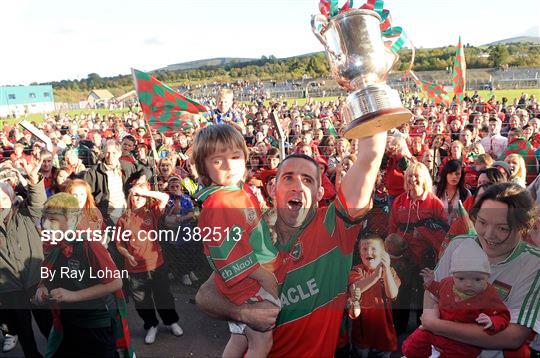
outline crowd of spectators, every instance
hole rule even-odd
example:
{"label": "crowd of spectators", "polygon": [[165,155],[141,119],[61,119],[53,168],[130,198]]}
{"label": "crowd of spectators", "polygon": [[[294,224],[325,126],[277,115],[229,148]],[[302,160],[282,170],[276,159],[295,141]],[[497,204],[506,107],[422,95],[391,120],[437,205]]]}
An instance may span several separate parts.
{"label": "crowd of spectators", "polygon": [[[32,311],[45,337],[52,318],[29,301],[40,283],[39,272],[40,264],[50,247],[39,247],[39,209],[47,198],[64,191],[80,198],[79,207],[87,211],[79,225],[81,229],[114,226],[129,228],[132,232],[157,229],[195,227],[199,207],[195,194],[202,186],[191,158],[191,145],[197,129],[214,124],[229,124],[242,133],[250,152],[246,181],[264,209],[273,207],[270,192],[280,163],[286,155],[297,153],[312,157],[321,169],[324,194],[318,204],[320,208],[329,205],[338,194],[342,178],[357,159],[357,141],[343,137],[346,126],[341,117],[344,98],[320,103],[308,98],[305,103],[269,101],[237,102],[231,90],[220,89],[214,98],[200,99],[212,110],[204,115],[193,115],[182,126],[161,134],[148,126],[142,113],[135,111],[108,114],[48,115],[37,126],[52,140],[52,148],[48,148],[25,130],[15,125],[4,125],[0,132],[1,158],[0,169],[2,213],[0,227],[0,308],[0,323],[5,323],[4,350],[12,349],[17,335],[26,356],[39,356],[30,323]],[[397,341],[390,345],[358,338],[367,334],[360,328],[380,326],[385,339],[394,342],[392,337],[411,333],[410,314],[419,327],[422,309],[425,302],[423,269],[436,269],[435,276],[438,281],[447,276],[451,258],[448,250],[457,250],[455,241],[447,233],[471,234],[459,226],[468,221],[468,209],[477,232],[480,219],[479,204],[496,184],[515,183],[539,206],[540,202],[540,109],[536,98],[525,94],[515,99],[481,98],[476,92],[459,105],[434,104],[410,94],[403,101],[413,114],[410,121],[390,131],[383,160],[373,195],[373,208],[367,216],[360,237],[379,237],[386,241],[373,240],[372,245],[388,251],[388,273],[373,274],[367,265],[355,274],[361,279],[386,282],[384,277],[396,277],[399,292],[380,303],[368,284],[357,296],[362,312],[354,318],[369,321],[353,325],[352,342],[355,354],[367,354],[366,350],[383,354],[398,350]],[[130,292],[147,331],[158,325],[155,309],[174,335],[182,335],[167,279],[191,286],[205,271],[201,248],[196,242],[172,243],[147,242],[135,245],[107,245],[116,265],[131,271],[123,290]],[[529,329],[523,340],[506,348],[540,350],[538,308],[526,325],[513,317],[510,322]],[[519,242],[527,242],[530,247],[540,245],[539,221],[531,227],[523,224]],[[384,322],[368,312],[378,305],[389,313]],[[349,355],[349,342],[340,335],[338,354]],[[510,310],[521,307],[525,296],[508,306]],[[149,345],[156,339],[156,330],[144,338]],[[437,333],[462,342],[458,334]],[[528,292],[538,297],[538,284]],[[16,309],[5,308],[23,302],[29,302]],[[489,342],[479,348],[498,349]],[[156,308],[147,298],[154,296]],[[537,249],[527,248],[531,252],[538,256]],[[534,285],[516,281],[516,285]],[[431,327],[427,318],[424,326]]]}

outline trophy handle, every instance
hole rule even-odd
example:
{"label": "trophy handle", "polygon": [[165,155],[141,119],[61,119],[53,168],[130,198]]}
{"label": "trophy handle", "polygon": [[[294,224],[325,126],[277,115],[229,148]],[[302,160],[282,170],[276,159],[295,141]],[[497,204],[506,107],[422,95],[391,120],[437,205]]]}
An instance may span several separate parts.
{"label": "trophy handle", "polygon": [[385,46],[385,50],[387,63],[387,69],[385,77],[384,75],[384,79],[385,81],[388,75],[391,70],[395,65],[398,62],[399,56],[398,54],[393,52],[388,46]]}
{"label": "trophy handle", "polygon": [[333,51],[329,48],[327,42],[321,34],[321,30],[328,25],[328,20],[324,15],[319,14],[317,15],[312,15],[311,22],[312,31],[316,38],[321,42],[328,54],[330,54],[334,59],[339,60],[341,59],[341,55],[338,55]]}

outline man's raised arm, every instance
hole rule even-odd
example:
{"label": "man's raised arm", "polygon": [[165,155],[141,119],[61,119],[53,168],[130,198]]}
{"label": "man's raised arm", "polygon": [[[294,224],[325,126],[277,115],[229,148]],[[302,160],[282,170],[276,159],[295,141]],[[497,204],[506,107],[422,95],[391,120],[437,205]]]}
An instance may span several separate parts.
{"label": "man's raised arm", "polygon": [[371,200],[374,187],[386,145],[387,133],[383,132],[370,137],[363,138],[358,140],[357,151],[357,160],[342,179],[341,188],[343,195],[342,199],[346,200],[346,205],[349,210],[349,215],[356,217],[365,214],[371,207]]}

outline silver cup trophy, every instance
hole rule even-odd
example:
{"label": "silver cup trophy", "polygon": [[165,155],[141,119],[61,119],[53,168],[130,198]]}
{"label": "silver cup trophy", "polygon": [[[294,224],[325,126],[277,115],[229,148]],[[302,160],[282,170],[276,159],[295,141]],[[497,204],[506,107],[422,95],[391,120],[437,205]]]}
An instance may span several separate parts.
{"label": "silver cup trophy", "polygon": [[390,51],[383,42],[380,27],[381,18],[375,11],[360,9],[341,13],[335,16],[329,21],[323,15],[313,15],[311,23],[313,32],[326,49],[326,53],[330,63],[331,73],[333,77],[342,88],[349,92],[343,111],[343,118],[347,124],[344,136],[348,138],[359,138],[369,136],[397,127],[406,122],[413,116],[411,112],[403,107],[398,92],[387,85],[385,80],[393,65],[397,62],[398,56]]}

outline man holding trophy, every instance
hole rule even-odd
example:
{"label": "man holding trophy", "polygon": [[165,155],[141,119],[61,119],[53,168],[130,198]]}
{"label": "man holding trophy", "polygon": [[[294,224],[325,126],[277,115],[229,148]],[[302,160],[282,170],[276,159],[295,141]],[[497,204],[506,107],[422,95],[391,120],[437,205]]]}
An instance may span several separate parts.
{"label": "man holding trophy", "polygon": [[311,157],[295,154],[285,158],[278,168],[276,181],[269,193],[276,206],[275,215],[263,218],[260,223],[263,233],[269,233],[275,238],[279,265],[275,273],[279,285],[282,307],[280,311],[270,302],[235,305],[219,294],[211,277],[200,289],[195,298],[199,307],[212,317],[243,322],[255,330],[264,331],[273,329],[273,345],[269,356],[306,356],[333,357],[336,348],[346,297],[348,273],[352,264],[352,255],[364,215],[371,209],[372,193],[385,148],[388,129],[408,120],[412,115],[402,107],[397,93],[383,83],[390,61],[381,64],[384,50],[375,12],[367,10],[351,10],[331,20],[319,36],[327,45],[333,73],[340,84],[354,92],[349,95],[345,116],[349,121],[346,137],[359,138],[357,148],[358,159],[343,178],[336,198],[328,207],[319,208],[317,204],[324,194],[319,166]]}

